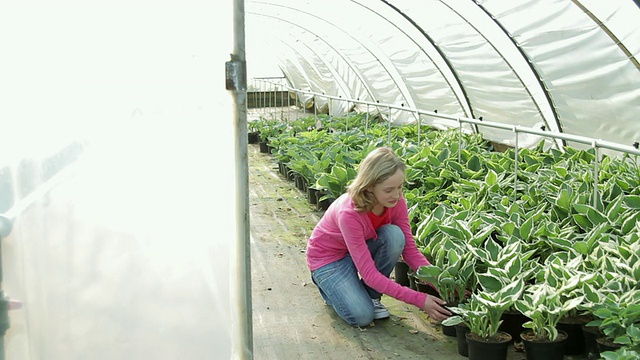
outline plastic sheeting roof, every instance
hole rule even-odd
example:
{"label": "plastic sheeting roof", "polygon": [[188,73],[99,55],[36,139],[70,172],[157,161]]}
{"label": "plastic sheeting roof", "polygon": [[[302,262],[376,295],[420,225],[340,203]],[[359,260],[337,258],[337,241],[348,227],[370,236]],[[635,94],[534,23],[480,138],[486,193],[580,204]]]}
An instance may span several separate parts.
{"label": "plastic sheeting roof", "polygon": [[[361,100],[399,105],[457,116],[486,120],[506,124],[538,128],[544,125],[547,130],[600,139],[626,145],[640,140],[640,76],[638,56],[640,48],[640,11],[638,0],[536,0],[489,0],[481,1],[459,0],[307,0],[247,0],[246,5],[247,36],[266,45],[275,55],[280,69],[292,88]],[[479,127],[485,138],[507,144],[514,144],[514,133],[505,130]],[[391,112],[392,123],[416,122],[416,113],[395,110]],[[330,112],[338,116],[349,110],[354,104],[332,101]],[[438,126],[457,126],[456,121],[422,117],[422,122]],[[528,146],[539,140],[534,136]]]}

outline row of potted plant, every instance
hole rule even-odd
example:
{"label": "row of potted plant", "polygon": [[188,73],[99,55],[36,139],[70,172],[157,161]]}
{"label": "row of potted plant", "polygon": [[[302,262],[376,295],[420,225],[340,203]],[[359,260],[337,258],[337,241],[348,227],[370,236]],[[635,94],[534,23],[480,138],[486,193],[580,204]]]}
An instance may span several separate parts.
{"label": "row of potted plant", "polygon": [[[619,356],[638,351],[638,312],[634,306],[614,307],[613,302],[635,300],[640,274],[638,258],[638,221],[640,217],[640,179],[637,162],[625,156],[619,158],[605,157],[599,162],[598,182],[594,182],[594,152],[574,149],[544,151],[542,145],[535,149],[520,149],[517,160],[512,150],[501,153],[491,151],[491,146],[478,135],[418,128],[414,125],[391,127],[385,123],[365,123],[365,116],[350,114],[348,119],[307,118],[271,127],[266,121],[262,125],[269,128],[267,138],[279,162],[304,179],[309,187],[324,192],[324,198],[338,197],[354,175],[357,164],[369,150],[383,144],[392,146],[408,164],[406,196],[417,242],[434,266],[419,270],[417,276],[436,285],[441,295],[458,315],[445,324],[465,323],[471,332],[488,335],[501,326],[499,312],[519,312],[528,318],[524,328],[532,330],[537,341],[558,339],[560,322],[571,315],[586,314],[603,336],[621,346]],[[516,297],[504,304],[504,289]],[[473,294],[468,299],[460,298],[463,293]],[[602,352],[603,357],[612,358],[611,352]]]}

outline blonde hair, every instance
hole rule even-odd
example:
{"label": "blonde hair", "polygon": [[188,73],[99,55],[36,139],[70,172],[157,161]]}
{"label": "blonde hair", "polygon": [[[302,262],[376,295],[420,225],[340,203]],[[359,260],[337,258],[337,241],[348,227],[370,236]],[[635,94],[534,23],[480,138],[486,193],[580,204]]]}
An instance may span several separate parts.
{"label": "blonde hair", "polygon": [[405,171],[406,166],[402,159],[398,157],[390,147],[381,147],[375,149],[368,154],[359,165],[356,177],[347,189],[347,193],[355,204],[356,211],[361,212],[370,212],[376,203],[376,199],[372,193],[368,191],[369,188],[385,181],[395,174],[398,170]]}

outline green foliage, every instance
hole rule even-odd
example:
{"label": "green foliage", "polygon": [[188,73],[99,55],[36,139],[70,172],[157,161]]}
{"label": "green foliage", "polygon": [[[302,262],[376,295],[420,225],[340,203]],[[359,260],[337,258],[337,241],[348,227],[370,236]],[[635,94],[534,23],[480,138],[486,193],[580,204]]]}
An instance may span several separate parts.
{"label": "green foliage", "polygon": [[597,318],[586,325],[590,326],[595,326],[599,327],[606,337],[616,343],[640,350],[640,289],[634,289],[623,293],[612,291],[607,292],[602,302],[594,307],[592,314]]}
{"label": "green foliage", "polygon": [[635,360],[640,359],[640,351],[626,348],[622,348],[615,351],[607,351],[600,353],[601,358],[605,360]]}
{"label": "green foliage", "polygon": [[359,162],[373,149],[385,145],[390,146],[407,164],[405,197],[409,208],[409,217],[419,248],[435,267],[421,273],[432,281],[447,299],[454,301],[463,288],[473,291],[475,296],[473,307],[466,309],[488,314],[491,301],[478,294],[495,294],[498,288],[518,276],[527,284],[518,306],[536,316],[529,325],[543,336],[554,335],[552,327],[562,315],[597,311],[601,314],[623,295],[640,288],[640,168],[635,158],[627,155],[617,158],[603,156],[600,160],[596,179],[594,151],[569,148],[545,150],[541,144],[533,149],[519,149],[517,158],[512,148],[502,153],[492,151],[480,134],[460,134],[457,128],[443,131],[415,125],[394,126],[366,114],[351,113],[343,117],[318,116],[284,122],[262,119],[250,124],[250,129],[258,129],[262,139],[270,142],[278,159],[306,178],[310,186],[327,192],[326,197],[339,197],[355,176]]}
{"label": "green foliage", "polygon": [[512,306],[515,301],[520,298],[525,286],[523,280],[517,280],[502,286],[499,290],[493,291],[482,291],[472,295],[468,301],[460,304],[456,307],[449,308],[455,315],[443,321],[443,324],[452,326],[461,323],[469,327],[470,331],[484,338],[490,338],[495,336],[499,330],[503,313]]}
{"label": "green foliage", "polygon": [[558,288],[545,283],[539,283],[528,286],[523,295],[522,299],[517,300],[514,304],[515,309],[532,320],[523,323],[523,327],[531,329],[538,340],[554,340],[558,337],[558,332],[556,327],[559,321],[582,302],[584,296],[578,296],[565,300],[561,293],[564,289],[562,287]]}

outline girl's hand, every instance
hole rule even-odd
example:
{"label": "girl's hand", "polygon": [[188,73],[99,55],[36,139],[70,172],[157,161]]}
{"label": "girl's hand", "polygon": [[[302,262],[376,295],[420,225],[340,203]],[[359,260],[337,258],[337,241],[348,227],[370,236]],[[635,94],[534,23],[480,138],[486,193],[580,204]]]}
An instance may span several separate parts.
{"label": "girl's hand", "polygon": [[453,314],[443,306],[447,303],[445,301],[437,297],[428,295],[422,310],[426,312],[431,318],[439,322],[441,322]]}

